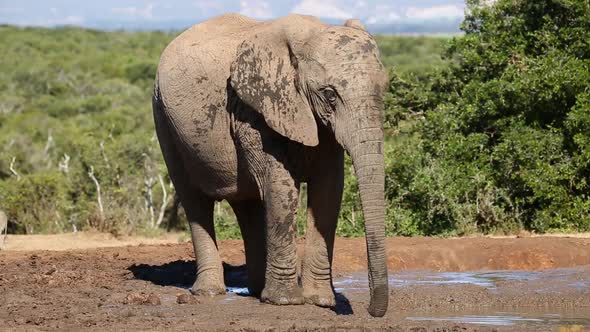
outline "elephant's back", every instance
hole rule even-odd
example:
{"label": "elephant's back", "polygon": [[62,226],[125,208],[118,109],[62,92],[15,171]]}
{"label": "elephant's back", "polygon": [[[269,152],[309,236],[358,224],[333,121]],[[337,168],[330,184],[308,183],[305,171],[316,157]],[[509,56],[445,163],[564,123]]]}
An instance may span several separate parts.
{"label": "elephant's back", "polygon": [[[230,66],[238,45],[245,39],[248,32],[259,22],[237,14],[226,14],[196,25],[188,29],[175,38],[162,53],[158,69],[158,84],[162,94],[164,103],[168,106],[173,106],[175,112],[188,111],[183,105],[191,109],[198,106],[208,106],[200,113],[209,113],[210,105],[220,106],[226,100],[217,100],[227,94],[225,93]],[[182,105],[181,101],[191,104]]]}
{"label": "elephant's back", "polygon": [[[191,70],[194,75],[205,74],[211,75],[215,70],[219,69],[229,73],[229,64],[235,55],[237,47],[260,22],[238,14],[226,14],[193,26],[183,32],[172,41],[162,53],[160,61],[160,71],[170,72],[169,68],[179,66]],[[195,63],[200,65],[194,68]]]}

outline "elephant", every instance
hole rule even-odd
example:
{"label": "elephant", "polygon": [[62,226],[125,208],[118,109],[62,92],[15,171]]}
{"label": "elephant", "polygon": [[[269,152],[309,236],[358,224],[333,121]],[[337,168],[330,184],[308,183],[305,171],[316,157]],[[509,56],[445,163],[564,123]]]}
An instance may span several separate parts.
{"label": "elephant", "polygon": [[[153,112],[157,135],[169,174],[187,214],[197,265],[196,280],[190,291],[196,295],[224,294],[225,290],[222,265],[215,236],[213,212],[215,201],[226,200],[235,212],[244,242],[249,291],[263,302],[280,305],[311,303],[326,308],[336,304],[331,275],[335,234],[342,197],[344,173],[344,153],[349,153],[358,180],[365,225],[370,296],[369,313],[380,318],[387,310],[389,300],[384,225],[383,95],[388,83],[388,76],[381,62],[376,42],[359,20],[351,19],[341,26],[329,25],[314,17],[294,14],[268,21],[262,22],[237,14],[226,14],[193,26],[176,37],[161,54],[154,85]],[[295,224],[301,183],[308,183],[307,221],[303,259],[298,263]]]}

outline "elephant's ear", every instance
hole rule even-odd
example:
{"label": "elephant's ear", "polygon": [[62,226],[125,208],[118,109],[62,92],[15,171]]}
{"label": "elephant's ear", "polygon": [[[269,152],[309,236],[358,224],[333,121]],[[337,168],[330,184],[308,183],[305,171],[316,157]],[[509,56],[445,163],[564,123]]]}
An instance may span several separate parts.
{"label": "elephant's ear", "polygon": [[308,146],[316,146],[319,142],[316,121],[305,96],[300,92],[298,86],[297,61],[287,41],[279,36],[267,37],[259,35],[258,37],[244,42],[238,47],[236,59],[231,66],[231,85],[241,100],[263,116],[268,126],[283,136]]}

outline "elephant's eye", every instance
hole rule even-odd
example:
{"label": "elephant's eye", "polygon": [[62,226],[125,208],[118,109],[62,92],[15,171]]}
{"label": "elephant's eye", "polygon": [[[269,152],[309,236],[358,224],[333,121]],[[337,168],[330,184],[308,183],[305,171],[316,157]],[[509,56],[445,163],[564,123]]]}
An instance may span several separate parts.
{"label": "elephant's eye", "polygon": [[336,104],[337,98],[336,92],[333,89],[329,88],[324,88],[322,92],[326,101],[327,101],[333,106]]}

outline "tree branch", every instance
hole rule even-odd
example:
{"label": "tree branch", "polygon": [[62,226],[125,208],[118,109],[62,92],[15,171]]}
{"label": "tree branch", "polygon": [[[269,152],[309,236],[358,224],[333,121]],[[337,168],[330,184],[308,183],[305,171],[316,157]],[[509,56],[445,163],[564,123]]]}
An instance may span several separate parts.
{"label": "tree branch", "polygon": [[13,175],[17,178],[17,181],[20,181],[21,177],[19,173],[18,173],[14,167],[16,161],[16,157],[13,157],[9,166],[9,169]]}
{"label": "tree branch", "polygon": [[104,146],[105,144],[104,140],[103,142],[102,140],[99,144],[101,152],[101,154],[106,164],[107,168],[111,168],[109,160],[106,154]]}
{"label": "tree branch", "polygon": [[62,161],[59,162],[58,166],[59,170],[67,174],[68,172],[69,174],[69,165],[70,157],[69,155],[64,153]]}
{"label": "tree branch", "polygon": [[[159,182],[161,186],[163,194],[162,200],[162,204],[160,207],[159,215],[155,226],[158,227],[160,226],[164,218],[164,216],[166,208],[170,202],[170,198],[166,190],[163,178],[161,175],[158,175]],[[170,183],[170,187],[172,188],[172,183]]]}
{"label": "tree branch", "polygon": [[152,177],[146,177],[145,181],[144,179],[144,184],[146,188],[146,194],[145,196],[146,206],[150,214],[150,225],[152,228],[155,227],[155,220],[154,205],[153,201],[152,188],[154,185],[154,178]]}
{"label": "tree branch", "polygon": [[101,193],[101,188],[99,182],[95,176],[94,173],[93,166],[90,166],[90,168],[88,172],[89,177],[92,179],[96,187],[97,193],[97,198],[101,220],[102,221],[104,221],[104,210],[102,202]]}

